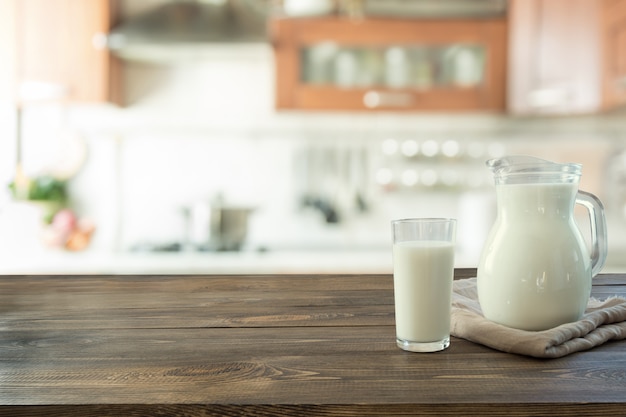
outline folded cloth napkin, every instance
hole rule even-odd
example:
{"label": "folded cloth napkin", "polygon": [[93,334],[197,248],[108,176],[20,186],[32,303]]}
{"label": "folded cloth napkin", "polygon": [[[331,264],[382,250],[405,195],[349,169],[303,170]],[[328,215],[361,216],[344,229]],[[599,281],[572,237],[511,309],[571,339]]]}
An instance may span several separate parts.
{"label": "folded cloth napkin", "polygon": [[605,300],[590,299],[585,314],[579,321],[568,323],[543,331],[527,331],[515,329],[492,322],[483,316],[478,300],[476,278],[454,280],[452,305],[451,330],[452,335],[502,351],[541,358],[557,358],[576,352],[590,349],[611,340],[626,339],[626,299],[619,297],[612,297]]}

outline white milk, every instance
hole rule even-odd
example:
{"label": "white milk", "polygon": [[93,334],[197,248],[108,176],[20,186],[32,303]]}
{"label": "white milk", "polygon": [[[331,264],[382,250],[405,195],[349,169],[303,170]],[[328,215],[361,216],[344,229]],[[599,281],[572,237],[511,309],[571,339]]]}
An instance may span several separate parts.
{"label": "white milk", "polygon": [[454,260],[454,247],[451,242],[443,241],[412,241],[393,244],[394,282],[396,334],[399,339],[418,342],[437,342],[449,337],[450,325],[451,300]]}
{"label": "white milk", "polygon": [[497,186],[499,212],[495,223],[486,242],[478,268],[478,295],[484,315],[490,320],[515,328],[527,330],[544,330],[568,322],[577,320],[582,316],[589,298],[591,287],[591,260],[581,234],[574,222],[572,211],[577,188],[575,184],[527,184],[513,185],[509,184]]}

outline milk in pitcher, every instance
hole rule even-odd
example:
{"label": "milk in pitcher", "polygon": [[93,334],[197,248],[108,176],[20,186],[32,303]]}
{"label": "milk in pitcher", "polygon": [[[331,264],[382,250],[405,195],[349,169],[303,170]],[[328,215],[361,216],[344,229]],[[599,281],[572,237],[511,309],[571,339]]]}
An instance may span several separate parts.
{"label": "milk in pitcher", "polygon": [[508,184],[497,187],[498,216],[485,245],[480,261],[478,290],[481,307],[485,316],[491,320],[511,327],[527,330],[543,330],[565,323],[578,320],[584,312],[591,289],[591,260],[582,236],[571,215],[577,191],[577,183],[546,183],[542,184]]}

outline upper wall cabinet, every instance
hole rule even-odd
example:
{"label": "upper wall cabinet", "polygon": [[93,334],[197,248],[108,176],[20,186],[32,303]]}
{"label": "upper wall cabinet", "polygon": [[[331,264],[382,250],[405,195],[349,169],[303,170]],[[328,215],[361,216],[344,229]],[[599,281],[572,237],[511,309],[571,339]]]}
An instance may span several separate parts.
{"label": "upper wall cabinet", "polygon": [[603,24],[604,60],[604,81],[603,85],[604,101],[605,108],[613,108],[621,105],[626,104],[626,1],[620,0],[604,0],[602,20]]}
{"label": "upper wall cabinet", "polygon": [[15,17],[16,64],[17,100],[22,104],[35,101],[48,100],[71,102],[106,102],[121,103],[121,92],[120,63],[111,55],[106,47],[106,35],[111,27],[113,18],[111,0],[12,0]]}
{"label": "upper wall cabinet", "polygon": [[509,46],[510,60],[508,81],[509,85],[508,105],[509,111],[516,114],[549,113],[584,113],[596,111],[600,107],[601,95],[599,87],[601,80],[600,67],[601,53],[599,41],[599,18],[596,0],[511,0],[509,4],[510,22],[510,41]]}
{"label": "upper wall cabinet", "polygon": [[514,114],[576,114],[593,113],[613,108],[626,101],[626,1],[620,0],[509,0],[509,45],[508,110]]}
{"label": "upper wall cabinet", "polygon": [[271,21],[272,40],[275,52],[276,74],[276,108],[281,109],[361,111],[371,110],[408,111],[505,111],[505,93],[507,24],[505,18],[463,19],[407,19],[385,18],[353,18],[338,16],[313,18],[278,18]]}

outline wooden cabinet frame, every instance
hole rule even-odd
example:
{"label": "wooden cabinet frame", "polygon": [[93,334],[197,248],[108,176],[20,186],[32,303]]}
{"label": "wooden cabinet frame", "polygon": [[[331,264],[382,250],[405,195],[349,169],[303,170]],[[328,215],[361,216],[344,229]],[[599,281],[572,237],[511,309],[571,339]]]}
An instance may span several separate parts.
{"label": "wooden cabinet frame", "polygon": [[605,109],[611,109],[617,107],[626,103],[626,1],[621,0],[604,0],[602,19],[604,31],[603,36],[604,45],[603,104]]}
{"label": "wooden cabinet frame", "polygon": [[469,43],[483,45],[486,51],[486,65],[483,84],[476,87],[435,87],[423,90],[411,89],[393,89],[375,88],[382,94],[398,95],[407,99],[403,105],[379,106],[374,110],[413,111],[505,111],[507,22],[505,18],[460,20],[352,19],[337,17],[324,18],[276,19],[271,22],[272,38],[275,53],[276,75],[276,108],[280,110],[291,109],[314,110],[362,111],[371,110],[363,104],[365,94],[372,90],[368,88],[343,89],[328,85],[308,85],[300,82],[300,48],[324,41],[331,40],[339,45],[366,46],[380,46],[402,44],[414,44],[433,45],[457,43]]}
{"label": "wooden cabinet frame", "polygon": [[[18,85],[16,101],[20,104],[36,101],[89,102],[110,102],[118,104],[122,103],[121,90],[121,62],[111,54],[106,45],[106,37],[114,22],[116,1],[110,0],[11,0],[14,1],[16,53],[15,62],[16,80]],[[42,94],[25,93],[29,86],[33,86],[32,90],[43,90]]]}

